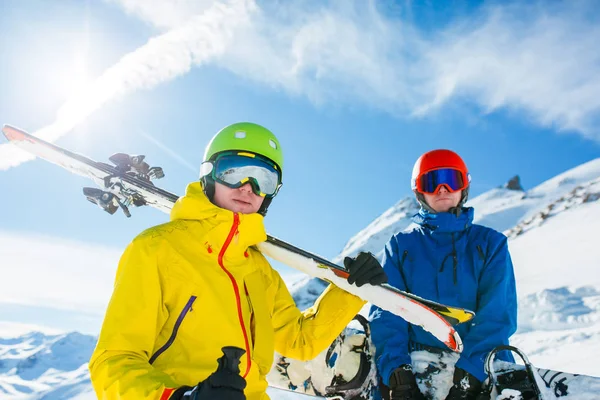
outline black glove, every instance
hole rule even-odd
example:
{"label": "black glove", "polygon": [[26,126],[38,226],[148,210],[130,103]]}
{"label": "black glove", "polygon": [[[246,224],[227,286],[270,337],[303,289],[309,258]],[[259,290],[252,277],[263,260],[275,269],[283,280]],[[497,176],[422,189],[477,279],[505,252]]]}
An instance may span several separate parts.
{"label": "black glove", "polygon": [[390,400],[426,400],[424,396],[420,391],[413,373],[411,365],[405,364],[393,371],[390,377],[389,387],[390,389]]}
{"label": "black glove", "polygon": [[481,382],[471,374],[460,368],[455,368],[453,380],[454,384],[451,388],[445,400],[475,400],[481,392]]}
{"label": "black glove", "polygon": [[388,281],[388,278],[381,265],[377,259],[370,253],[360,252],[356,258],[345,257],[344,261],[344,265],[349,274],[347,279],[350,284],[355,284],[359,287],[367,283],[374,285],[382,284]]}
{"label": "black glove", "polygon": [[245,400],[244,389],[246,386],[246,380],[239,375],[239,359],[246,351],[235,347],[223,347],[224,355],[218,359],[219,367],[209,377],[194,387],[185,386],[177,389],[169,399],[176,400]]}

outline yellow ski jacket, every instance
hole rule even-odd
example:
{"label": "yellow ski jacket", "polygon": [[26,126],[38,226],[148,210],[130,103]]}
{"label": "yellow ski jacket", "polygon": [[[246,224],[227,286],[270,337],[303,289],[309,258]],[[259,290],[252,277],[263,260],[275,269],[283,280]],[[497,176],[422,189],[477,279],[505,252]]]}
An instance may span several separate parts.
{"label": "yellow ski jacket", "polygon": [[98,342],[89,364],[92,383],[99,399],[168,399],[175,389],[184,385],[194,386],[215,371],[224,346],[236,346],[247,350],[240,363],[240,372],[247,382],[245,393],[248,400],[266,400],[266,375],[272,366],[274,351],[298,360],[311,360],[329,345],[364,305],[364,301],[332,285],[328,287],[311,308],[300,312],[280,276],[253,246],[267,239],[262,216],[258,214],[238,214],[215,206],[204,195],[199,182],[188,185],[185,196],[177,201],[171,213],[171,221],[147,230],[134,239],[125,251],[119,263],[113,292],[105,317]]}

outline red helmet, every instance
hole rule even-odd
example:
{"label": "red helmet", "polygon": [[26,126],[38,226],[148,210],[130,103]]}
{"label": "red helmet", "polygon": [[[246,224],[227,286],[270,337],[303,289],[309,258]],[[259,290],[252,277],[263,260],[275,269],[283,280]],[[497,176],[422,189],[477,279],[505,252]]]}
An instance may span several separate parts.
{"label": "red helmet", "polygon": [[456,153],[450,150],[444,149],[436,149],[423,154],[416,162],[413,168],[411,182],[411,188],[417,195],[418,199],[425,207],[423,193],[435,194],[443,185],[449,192],[462,191],[463,193],[459,206],[462,206],[467,199],[471,178],[465,163],[461,157]]}

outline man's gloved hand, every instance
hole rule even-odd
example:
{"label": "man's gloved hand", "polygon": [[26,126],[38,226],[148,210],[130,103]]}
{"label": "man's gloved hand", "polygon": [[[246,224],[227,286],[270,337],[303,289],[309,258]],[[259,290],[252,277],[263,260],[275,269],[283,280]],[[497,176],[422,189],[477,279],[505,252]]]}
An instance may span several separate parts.
{"label": "man's gloved hand", "polygon": [[237,347],[227,346],[222,348],[223,356],[218,359],[218,369],[207,378],[194,387],[185,386],[176,390],[170,398],[172,400],[245,400],[244,389],[246,385],[245,379],[239,375],[239,367],[240,357],[246,352],[242,349]]}
{"label": "man's gloved hand", "polygon": [[455,368],[453,380],[454,384],[451,388],[445,400],[476,400],[481,391],[481,382],[471,374],[464,370],[459,368]]}
{"label": "man's gloved hand", "polygon": [[420,391],[413,373],[411,365],[405,363],[391,373],[389,384],[390,392],[390,400],[426,400],[424,396]]}
{"label": "man's gloved hand", "polygon": [[177,400],[245,400],[246,398],[243,391],[246,386],[246,381],[238,374],[234,374],[228,371],[216,371],[203,381],[194,387],[182,387],[175,391],[170,399]]}
{"label": "man's gloved hand", "polygon": [[367,283],[374,285],[382,284],[388,281],[388,278],[381,265],[377,259],[370,253],[364,252],[360,252],[356,258],[346,257],[344,260],[344,265],[349,274],[347,279],[350,284],[355,284],[359,287]]}

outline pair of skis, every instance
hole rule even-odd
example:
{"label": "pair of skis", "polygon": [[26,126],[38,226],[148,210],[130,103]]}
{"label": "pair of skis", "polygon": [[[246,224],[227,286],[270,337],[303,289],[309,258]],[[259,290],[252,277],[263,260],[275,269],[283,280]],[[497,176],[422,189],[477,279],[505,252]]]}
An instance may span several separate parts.
{"label": "pair of skis", "polygon": [[[179,196],[157,187],[150,181],[164,177],[161,167],[150,167],[144,160],[144,156],[130,156],[119,152],[109,158],[113,165],[95,161],[45,141],[15,127],[6,125],[1,129],[8,140],[22,149],[50,162],[58,165],[71,172],[91,179],[99,188],[84,188],[84,196],[112,215],[120,208],[129,218],[131,206],[151,206],[168,214]],[[310,275],[330,282],[341,288],[430,332],[450,349],[456,352],[461,352],[463,347],[461,339],[453,326],[471,320],[475,314],[471,311],[437,303],[397,289],[386,284],[377,286],[367,285],[359,287],[348,284],[346,278],[348,274],[345,269],[317,255],[308,252],[274,237],[268,236],[267,241],[258,245],[259,250],[267,256]]]}

